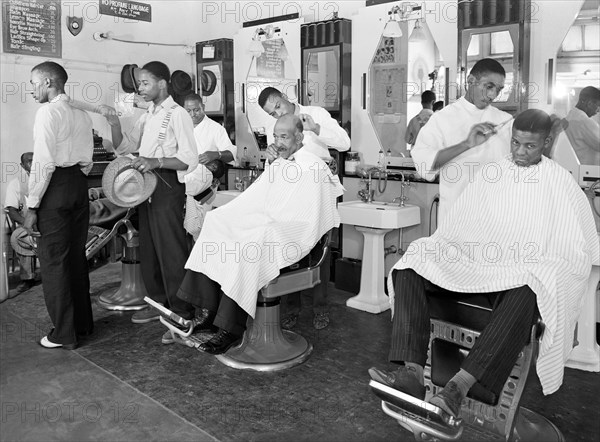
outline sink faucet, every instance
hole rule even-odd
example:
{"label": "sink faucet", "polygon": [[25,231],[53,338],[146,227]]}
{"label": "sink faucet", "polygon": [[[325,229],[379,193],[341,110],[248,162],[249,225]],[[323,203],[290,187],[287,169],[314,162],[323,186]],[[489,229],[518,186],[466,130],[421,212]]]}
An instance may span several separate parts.
{"label": "sink faucet", "polygon": [[368,169],[360,169],[359,173],[363,176],[361,181],[365,184],[365,189],[358,190],[358,195],[363,202],[370,203],[373,201],[374,189],[372,189],[372,181],[373,175],[376,171],[379,174],[384,171],[378,167],[372,167]]}
{"label": "sink faucet", "polygon": [[396,172],[398,173],[402,176],[401,183],[401,192],[400,196],[393,199],[392,204],[399,200],[399,206],[401,207],[405,207],[405,203],[409,198],[405,196],[405,188],[411,186],[411,182],[405,180],[405,175],[401,172]]}

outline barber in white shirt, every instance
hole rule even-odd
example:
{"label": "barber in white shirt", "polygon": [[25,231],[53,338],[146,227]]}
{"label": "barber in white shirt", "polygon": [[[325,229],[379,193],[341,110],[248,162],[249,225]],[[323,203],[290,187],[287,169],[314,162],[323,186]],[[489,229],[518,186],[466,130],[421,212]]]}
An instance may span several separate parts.
{"label": "barber in white shirt", "polygon": [[468,75],[466,94],[456,102],[433,114],[426,125],[419,132],[411,154],[418,172],[422,177],[431,181],[439,174],[440,190],[440,205],[439,218],[440,222],[467,185],[472,182],[477,171],[483,168],[487,168],[483,173],[488,173],[491,179],[496,179],[497,168],[494,163],[509,153],[512,124],[505,124],[500,128],[499,124],[511,121],[511,115],[498,109],[491,105],[504,87],[506,74],[501,64],[493,59],[482,59],[475,64]]}
{"label": "barber in white shirt", "polygon": [[598,113],[600,106],[600,90],[592,85],[581,89],[577,104],[569,113],[566,118],[569,123],[566,133],[576,153],[581,164],[588,165],[596,165],[600,164],[600,125],[591,118]]}
{"label": "barber in white shirt", "polygon": [[54,62],[47,61],[37,65],[30,71],[34,100],[43,105],[36,114],[33,132],[34,144],[33,162],[29,179],[29,194],[26,199],[27,211],[25,216],[24,227],[30,235],[38,236],[38,255],[41,267],[44,296],[48,312],[54,327],[40,342],[43,347],[51,349],[58,348],[74,349],[77,344],[77,336],[91,333],[93,329],[93,320],[89,289],[88,265],[85,254],[85,246],[89,221],[89,208],[86,176],[92,165],[93,144],[92,121],[85,112],[71,107],[63,90],[68,77],[63,67]]}
{"label": "barber in white shirt", "polygon": [[199,155],[199,163],[204,165],[214,160],[218,159],[226,163],[233,164],[236,156],[237,150],[236,146],[232,144],[224,127],[218,123],[206,116],[203,102],[201,97],[197,94],[193,93],[186,96],[184,103],[184,109],[188,112],[192,119],[194,126],[194,133]]}

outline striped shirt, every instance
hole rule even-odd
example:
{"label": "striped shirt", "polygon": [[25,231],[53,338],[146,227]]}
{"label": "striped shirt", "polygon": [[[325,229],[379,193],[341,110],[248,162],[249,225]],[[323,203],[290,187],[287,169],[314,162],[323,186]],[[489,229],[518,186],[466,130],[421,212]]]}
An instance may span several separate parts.
{"label": "striped shirt", "polygon": [[[525,168],[517,166],[507,157],[498,163],[494,177],[481,173],[476,176],[474,182],[467,187],[442,221],[438,229],[431,237],[418,239],[410,244],[405,254],[395,265],[394,269],[412,268],[421,276],[439,286],[452,291],[467,293],[482,293],[506,290],[527,285],[535,292],[539,311],[546,328],[542,338],[537,365],[537,372],[545,394],[551,394],[562,385],[564,363],[572,350],[574,329],[582,305],[592,265],[600,265],[600,248],[595,225],[589,202],[570,174],[555,162],[545,157],[536,165]],[[393,295],[392,278],[389,277],[389,290]]]}
{"label": "striped shirt", "polygon": [[257,295],[260,289],[279,275],[279,271],[306,256],[322,236],[334,227],[339,226],[340,220],[336,205],[336,198],[342,195],[343,189],[337,177],[332,175],[327,165],[316,156],[302,148],[294,154],[294,161],[279,158],[265,168],[261,176],[242,194],[227,204],[207,213],[201,231],[185,267],[204,274],[221,285],[222,291],[254,318]]}

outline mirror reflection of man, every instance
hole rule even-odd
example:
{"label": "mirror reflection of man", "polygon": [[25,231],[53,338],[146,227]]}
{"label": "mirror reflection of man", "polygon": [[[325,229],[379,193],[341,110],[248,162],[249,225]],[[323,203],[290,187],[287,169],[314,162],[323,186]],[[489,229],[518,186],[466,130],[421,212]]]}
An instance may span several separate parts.
{"label": "mirror reflection of man", "polygon": [[411,153],[418,171],[421,176],[431,181],[438,175],[440,184],[440,222],[478,170],[508,154],[511,124],[504,125],[497,135],[496,126],[512,119],[511,115],[498,109],[491,105],[504,87],[506,74],[501,64],[494,59],[482,59],[475,64],[468,75],[466,92],[465,96],[432,115],[428,122],[419,133]]}
{"label": "mirror reflection of man", "polygon": [[[26,152],[21,155],[20,162],[20,166],[25,176],[18,176],[12,179],[7,186],[4,207],[9,218],[16,227],[24,225],[24,215],[26,211],[26,207],[25,200],[28,195],[28,184],[33,158],[33,152]],[[35,284],[34,261],[36,257],[18,254],[17,255],[19,262],[21,283],[16,288],[14,294],[11,298],[20,294],[32,288]]]}
{"label": "mirror reflection of man", "polygon": [[[296,115],[301,119],[303,124],[304,144],[303,149],[312,153],[326,161],[332,159],[327,148],[332,148],[342,152],[347,151],[350,147],[350,139],[347,133],[329,113],[325,108],[314,106],[304,106],[296,103],[292,103],[277,88],[267,87],[259,94],[258,103],[263,110],[274,118],[272,126],[266,128],[268,146],[266,154],[269,163],[279,156],[273,140],[275,121],[284,115]],[[315,329],[322,329],[328,326],[330,321],[327,309],[327,286],[330,276],[330,254],[329,251],[321,267],[322,282],[312,290],[313,298],[313,325]],[[282,327],[289,329],[296,324],[301,307],[301,293],[294,293],[286,297],[287,314],[282,318]]]}
{"label": "mirror reflection of man", "polygon": [[436,101],[436,96],[434,92],[426,89],[421,95],[421,100],[422,110],[409,121],[405,135],[405,142],[410,145],[409,151],[415,143],[418,134],[422,127],[426,124],[433,113],[433,106]]}
{"label": "mirror reflection of man", "polygon": [[193,93],[186,96],[184,102],[184,109],[188,112],[192,119],[194,126],[194,133],[199,155],[199,163],[204,165],[214,160],[220,160],[224,162],[233,164],[235,160],[237,149],[231,142],[225,128],[215,121],[206,116],[204,104],[201,97],[197,94]]}
{"label": "mirror reflection of man", "polygon": [[569,123],[566,133],[576,153],[581,164],[588,165],[596,165],[600,164],[600,126],[592,117],[599,113],[600,105],[600,89],[590,86],[581,89],[577,104],[568,114],[566,118]]}

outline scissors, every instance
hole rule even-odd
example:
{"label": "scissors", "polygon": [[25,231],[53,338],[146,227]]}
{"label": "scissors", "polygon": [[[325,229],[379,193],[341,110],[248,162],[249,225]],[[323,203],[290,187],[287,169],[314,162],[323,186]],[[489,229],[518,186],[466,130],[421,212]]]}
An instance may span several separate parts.
{"label": "scissors", "polygon": [[[508,123],[514,120],[514,117],[511,118],[503,122],[496,125],[495,125],[493,130],[497,132],[500,129]],[[492,130],[488,130],[483,132],[483,135],[487,135],[492,132]]]}

